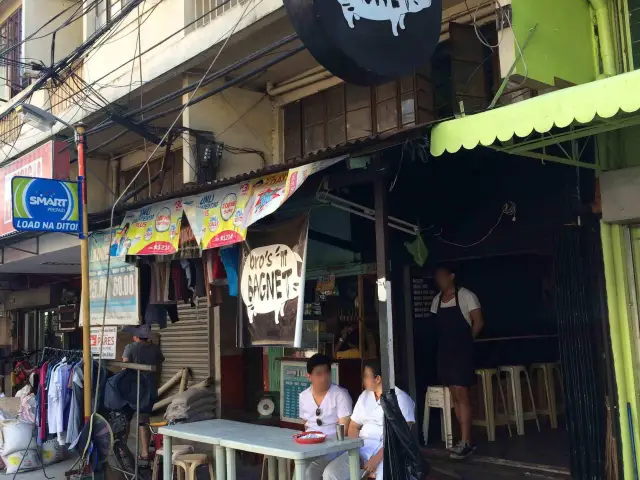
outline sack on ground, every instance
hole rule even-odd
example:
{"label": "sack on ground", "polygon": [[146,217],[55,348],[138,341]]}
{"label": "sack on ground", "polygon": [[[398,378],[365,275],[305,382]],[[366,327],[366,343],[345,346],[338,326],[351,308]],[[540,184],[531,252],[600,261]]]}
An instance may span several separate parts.
{"label": "sack on ground", "polygon": [[15,452],[25,450],[30,447],[30,440],[31,442],[31,446],[35,446],[35,438],[32,442],[32,438],[35,434],[34,424],[17,420],[8,420],[0,423],[0,427],[2,430],[3,443],[1,453],[4,457]]}
{"label": "sack on ground", "polygon": [[42,444],[42,461],[45,466],[61,462],[64,458],[63,450],[56,438],[52,440],[47,441]]}
{"label": "sack on ground", "polygon": [[172,404],[178,406],[185,406],[193,404],[196,401],[204,398],[211,397],[209,398],[215,397],[214,391],[208,388],[200,387],[191,388],[182,393],[178,395],[172,400]]}
{"label": "sack on ground", "polygon": [[23,472],[39,468],[42,466],[38,455],[36,449],[31,449],[27,450],[23,450],[14,452],[8,455],[3,455],[2,459],[6,467],[5,475],[9,475],[14,474],[19,471]]}

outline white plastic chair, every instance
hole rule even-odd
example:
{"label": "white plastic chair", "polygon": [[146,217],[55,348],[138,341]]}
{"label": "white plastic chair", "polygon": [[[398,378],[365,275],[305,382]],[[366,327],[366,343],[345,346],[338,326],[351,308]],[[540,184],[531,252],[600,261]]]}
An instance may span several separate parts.
{"label": "white plastic chair", "polygon": [[453,444],[452,422],[451,413],[452,406],[450,392],[448,388],[443,386],[428,387],[425,397],[425,405],[423,423],[423,434],[425,445],[428,445],[428,436],[430,412],[430,408],[437,408],[441,409],[442,439],[444,441],[447,449],[452,448]]}
{"label": "white plastic chair", "polygon": [[[503,374],[506,376],[508,402],[511,408],[508,408],[508,420],[513,420],[516,424],[518,435],[524,435],[524,420],[535,419],[538,430],[540,432],[540,426],[537,415],[535,403],[530,380],[527,370],[524,366],[519,365],[517,366],[501,366],[498,370],[501,378]],[[521,376],[524,374],[532,407],[532,411],[526,412],[523,411]]]}
{"label": "white plastic chair", "polygon": [[494,376],[497,382],[498,389],[504,410],[505,418],[505,422],[500,422],[500,424],[506,424],[509,432],[509,436],[512,436],[509,420],[508,411],[503,389],[498,377],[498,371],[495,369],[480,369],[475,372],[481,385],[481,389],[484,408],[484,419],[473,419],[473,425],[486,427],[488,439],[491,443],[495,441],[495,436],[496,426],[499,422],[496,415],[497,408],[494,401],[493,386],[493,382]]}

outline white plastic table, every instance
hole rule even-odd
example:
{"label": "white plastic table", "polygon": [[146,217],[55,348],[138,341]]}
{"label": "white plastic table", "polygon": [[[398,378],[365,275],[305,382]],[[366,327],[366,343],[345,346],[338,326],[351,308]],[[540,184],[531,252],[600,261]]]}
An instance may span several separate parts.
{"label": "white plastic table", "polygon": [[[210,420],[202,422],[163,427],[159,431],[164,437],[163,443],[165,452],[171,452],[172,438],[177,438],[214,445],[216,461],[216,476],[218,480],[226,478],[230,480],[236,480],[236,450],[266,455],[269,463],[269,480],[276,480],[276,459],[278,459],[279,475],[280,480],[288,480],[286,459],[295,461],[296,480],[303,480],[307,464],[315,458],[334,453],[349,452],[351,480],[360,480],[360,465],[359,448],[363,446],[362,439],[346,439],[342,441],[329,440],[321,444],[311,445],[299,445],[291,438],[299,431],[223,420]],[[163,478],[170,479],[172,472],[171,455],[165,455],[163,459]],[[224,460],[226,454],[226,465]]]}

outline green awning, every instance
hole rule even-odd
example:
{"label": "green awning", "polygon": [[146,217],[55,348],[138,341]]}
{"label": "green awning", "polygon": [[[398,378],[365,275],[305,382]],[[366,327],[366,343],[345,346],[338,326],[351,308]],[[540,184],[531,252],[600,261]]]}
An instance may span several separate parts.
{"label": "green awning", "polygon": [[[632,115],[640,110],[640,70],[564,89],[506,106],[440,123],[432,129],[430,151],[433,156],[441,156],[444,152],[455,153],[462,148],[471,149],[481,145],[519,154],[556,143],[629,126],[640,124],[640,115]],[[559,133],[553,128],[565,129]]]}

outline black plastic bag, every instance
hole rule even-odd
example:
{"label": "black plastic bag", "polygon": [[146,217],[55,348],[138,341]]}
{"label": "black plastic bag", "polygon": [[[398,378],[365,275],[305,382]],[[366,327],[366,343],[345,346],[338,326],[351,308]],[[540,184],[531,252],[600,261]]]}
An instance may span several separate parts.
{"label": "black plastic bag", "polygon": [[428,475],[430,467],[420,454],[419,447],[400,409],[394,390],[382,395],[380,401],[384,414],[384,480],[423,480]]}

